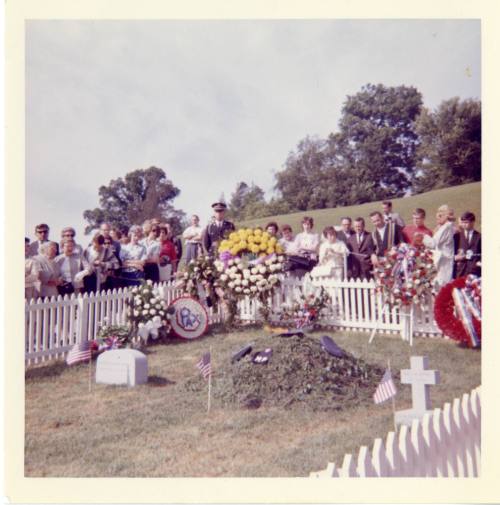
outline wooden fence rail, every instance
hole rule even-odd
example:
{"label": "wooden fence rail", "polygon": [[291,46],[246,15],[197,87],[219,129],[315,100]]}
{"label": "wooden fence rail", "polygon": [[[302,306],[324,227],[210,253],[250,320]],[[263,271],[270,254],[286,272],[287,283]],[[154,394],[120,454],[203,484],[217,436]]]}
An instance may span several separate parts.
{"label": "wooden fence rail", "polygon": [[[77,342],[95,338],[102,324],[126,324],[126,300],[131,296],[128,288],[93,294],[75,295],[34,300],[25,303],[25,357],[27,365],[62,357]],[[372,281],[348,280],[337,281],[329,278],[318,278],[302,280],[290,277],[284,279],[272,300],[272,308],[276,311],[285,304],[292,303],[302,291],[313,290],[323,285],[333,299],[328,318],[323,322],[330,326],[344,329],[370,331],[374,329],[384,332],[401,332],[404,321],[402,316],[395,308],[383,314],[383,299]],[[418,335],[441,336],[439,329],[434,325],[431,299],[426,307],[419,307],[415,310],[414,323],[414,333]],[[247,298],[239,303],[239,316],[241,320],[249,322],[260,320],[258,303]],[[169,303],[182,294],[182,290],[176,287],[172,281],[157,284],[162,297]],[[220,323],[224,314],[209,309],[210,323]]]}
{"label": "wooden fence rail", "polygon": [[420,420],[414,420],[411,427],[402,425],[397,433],[392,431],[387,434],[385,441],[380,438],[375,439],[371,452],[367,446],[361,446],[357,455],[345,454],[341,467],[329,462],[325,470],[310,473],[310,478],[343,477],[478,477],[480,473],[481,435],[481,403],[480,398],[481,388],[479,387],[464,395],[460,399],[456,397],[452,404],[446,403],[442,409],[436,408],[432,413],[428,413]]}

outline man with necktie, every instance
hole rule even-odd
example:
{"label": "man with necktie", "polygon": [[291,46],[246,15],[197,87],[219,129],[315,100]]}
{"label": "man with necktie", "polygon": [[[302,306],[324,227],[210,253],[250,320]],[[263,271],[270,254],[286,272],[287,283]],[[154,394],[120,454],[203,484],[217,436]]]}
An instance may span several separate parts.
{"label": "man with necktie", "polygon": [[233,223],[224,219],[225,213],[227,206],[224,202],[217,202],[211,205],[214,211],[214,216],[210,224],[208,224],[203,233],[202,240],[205,251],[212,256],[216,255],[218,244],[232,232],[236,229]]}
{"label": "man with necktie", "polygon": [[480,264],[481,258],[481,234],[474,229],[475,223],[475,215],[471,212],[465,212],[460,219],[460,230],[454,236],[455,255],[454,278],[465,276],[471,274],[481,276],[481,268]]}
{"label": "man with necktie", "polygon": [[374,227],[373,233],[372,233],[376,250],[372,256],[372,263],[377,267],[379,259],[384,257],[387,250],[388,250],[404,241],[401,226],[392,221],[385,222],[382,215],[379,211],[370,212],[370,218]]}
{"label": "man with necktie", "polygon": [[375,251],[375,245],[371,234],[365,231],[365,221],[361,216],[355,219],[353,224],[354,232],[349,238],[347,243],[351,259],[351,276],[354,278],[371,279],[373,266],[371,260],[372,255]]}

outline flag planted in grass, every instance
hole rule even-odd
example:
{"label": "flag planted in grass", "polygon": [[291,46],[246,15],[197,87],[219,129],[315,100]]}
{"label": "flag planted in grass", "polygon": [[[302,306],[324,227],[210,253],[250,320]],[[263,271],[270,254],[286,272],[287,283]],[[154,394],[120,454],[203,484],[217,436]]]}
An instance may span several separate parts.
{"label": "flag planted in grass", "polygon": [[395,396],[397,392],[395,385],[393,381],[390,369],[386,369],[384,375],[375,392],[373,396],[374,402],[375,404],[379,404]]}
{"label": "flag planted in grass", "polygon": [[84,341],[74,345],[69,352],[67,356],[66,361],[67,365],[71,365],[91,360],[92,352],[91,343],[88,341]]}
{"label": "flag planted in grass", "polygon": [[206,352],[202,357],[196,366],[201,372],[205,380],[206,379],[211,375],[211,357],[210,352]]}

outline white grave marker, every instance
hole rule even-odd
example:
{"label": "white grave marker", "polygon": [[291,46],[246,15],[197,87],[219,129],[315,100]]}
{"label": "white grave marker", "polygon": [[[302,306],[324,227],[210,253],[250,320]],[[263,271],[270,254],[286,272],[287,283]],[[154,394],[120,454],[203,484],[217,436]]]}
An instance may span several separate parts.
{"label": "white grave marker", "polygon": [[146,383],[148,379],[148,370],[147,359],[145,355],[137,350],[129,349],[119,349],[107,351],[99,355],[96,366],[96,383],[107,384],[133,386]]}
{"label": "white grave marker", "polygon": [[412,390],[412,409],[403,410],[395,412],[395,420],[396,424],[403,424],[411,426],[413,419],[421,419],[427,411],[432,414],[430,396],[430,386],[439,384],[440,380],[439,370],[428,370],[428,357],[412,356],[410,359],[411,369],[401,370],[401,383],[406,384],[411,384]]}

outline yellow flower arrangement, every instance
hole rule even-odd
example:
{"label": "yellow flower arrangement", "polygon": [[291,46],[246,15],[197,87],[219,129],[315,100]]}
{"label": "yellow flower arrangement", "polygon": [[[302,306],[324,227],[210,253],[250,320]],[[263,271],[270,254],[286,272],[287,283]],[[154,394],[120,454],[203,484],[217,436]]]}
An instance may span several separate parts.
{"label": "yellow flower arrangement", "polygon": [[265,256],[273,254],[282,254],[283,250],[276,238],[270,235],[269,233],[258,228],[254,229],[249,228],[245,229],[242,228],[230,234],[227,239],[221,241],[218,251],[220,254],[229,251],[234,256],[238,256],[244,254],[251,254],[261,256]]}

